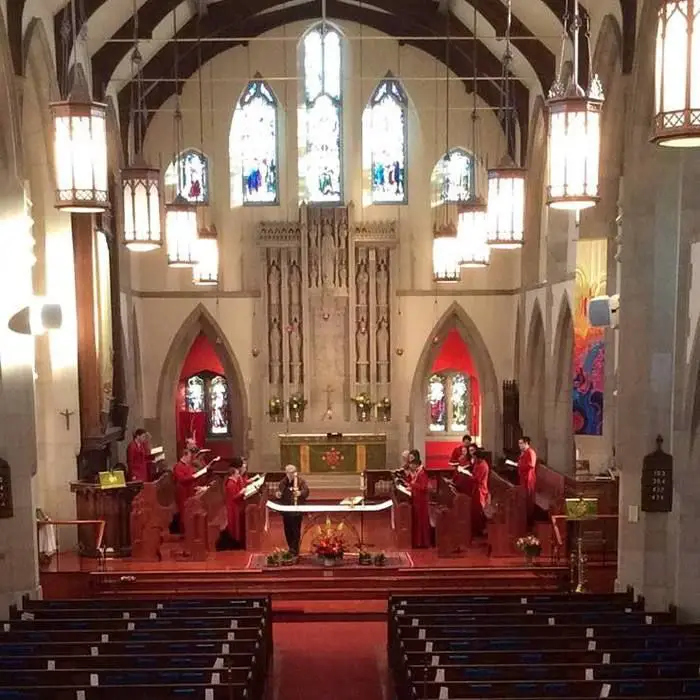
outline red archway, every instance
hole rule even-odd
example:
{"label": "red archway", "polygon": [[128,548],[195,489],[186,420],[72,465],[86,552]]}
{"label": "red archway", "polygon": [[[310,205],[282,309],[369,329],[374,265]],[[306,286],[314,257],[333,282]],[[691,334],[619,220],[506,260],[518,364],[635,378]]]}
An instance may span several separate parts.
{"label": "red archway", "polygon": [[213,454],[225,459],[233,458],[232,426],[231,413],[236,407],[231,406],[232,397],[230,384],[221,361],[212,342],[204,333],[200,333],[193,342],[183,364],[179,378],[175,409],[178,453],[183,449],[186,439],[192,437],[199,447],[211,450]]}
{"label": "red archway", "polygon": [[[466,428],[463,432],[479,437],[481,433],[481,393],[478,374],[471,354],[467,345],[457,328],[452,328],[445,337],[432,364],[428,378],[438,375],[443,376],[453,376],[462,375],[468,378],[470,399],[469,410]],[[446,468],[452,449],[461,443],[462,434],[456,434],[448,429],[444,434],[433,433],[425,440],[425,462],[427,468]]]}

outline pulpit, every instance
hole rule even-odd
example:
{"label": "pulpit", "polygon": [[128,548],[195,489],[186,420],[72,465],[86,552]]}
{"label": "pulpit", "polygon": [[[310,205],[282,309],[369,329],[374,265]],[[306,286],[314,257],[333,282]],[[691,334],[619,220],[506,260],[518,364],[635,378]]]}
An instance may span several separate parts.
{"label": "pulpit", "polygon": [[342,434],[328,433],[326,434],[280,434],[280,445],[281,467],[292,463],[303,473],[321,473],[358,474],[368,470],[386,470],[386,434]]}
{"label": "pulpit", "polygon": [[[76,494],[77,520],[105,520],[103,547],[110,552],[110,556],[119,557],[127,557],[131,555],[131,543],[130,518],[132,501],[144,486],[141,482],[130,482],[120,488],[101,488],[100,484],[84,481],[70,483],[71,491]],[[78,545],[80,555],[93,557],[99,554],[96,548],[94,526],[78,526]]]}

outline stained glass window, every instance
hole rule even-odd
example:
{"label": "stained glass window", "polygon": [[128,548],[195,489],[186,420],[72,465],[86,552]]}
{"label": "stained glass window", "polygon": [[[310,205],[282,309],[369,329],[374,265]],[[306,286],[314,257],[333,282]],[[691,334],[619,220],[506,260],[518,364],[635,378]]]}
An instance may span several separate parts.
{"label": "stained glass window", "polygon": [[387,77],[376,88],[363,114],[363,157],[365,168],[369,170],[372,203],[407,203],[406,182],[407,140],[407,100],[406,95],[400,83],[392,77]]}
{"label": "stained glass window", "polygon": [[209,385],[209,432],[214,436],[228,435],[230,431],[229,428],[229,410],[228,387],[226,379],[220,376],[216,376],[211,381]]}
{"label": "stained glass window", "polygon": [[338,31],[326,24],[322,24],[308,32],[302,43],[304,78],[304,88],[302,104],[299,111],[299,160],[300,196],[302,200],[310,202],[341,202],[343,195],[341,143],[342,145],[342,102],[341,85],[342,49],[341,36]]}
{"label": "stained glass window", "polygon": [[188,412],[204,412],[205,408],[205,384],[203,379],[199,376],[195,376],[188,379],[185,392],[186,407]]}
{"label": "stained glass window", "polygon": [[171,162],[165,172],[164,183],[170,189],[169,196],[171,200],[180,195],[189,202],[199,204],[206,204],[209,200],[209,183],[208,160],[206,156],[197,150],[190,149],[183,152],[175,161]]}
{"label": "stained glass window", "polygon": [[230,132],[229,145],[232,205],[251,204],[275,204],[279,202],[278,160],[278,108],[277,101],[270,88],[263,80],[257,78],[248,84],[235,109]]}
{"label": "stained glass window", "polygon": [[474,186],[475,170],[473,157],[463,149],[455,148],[447,152],[434,167],[431,178],[432,195],[432,205],[436,206],[442,203],[455,203],[468,200],[474,196]]}
{"label": "stained glass window", "polygon": [[472,404],[471,390],[472,382],[471,377],[462,373],[447,372],[432,375],[428,382],[428,392],[429,432],[433,433],[437,432],[462,434],[469,431],[471,422]]}
{"label": "stained glass window", "polygon": [[444,432],[447,427],[446,378],[442,375],[437,374],[430,377],[428,389],[429,428],[431,432]]}

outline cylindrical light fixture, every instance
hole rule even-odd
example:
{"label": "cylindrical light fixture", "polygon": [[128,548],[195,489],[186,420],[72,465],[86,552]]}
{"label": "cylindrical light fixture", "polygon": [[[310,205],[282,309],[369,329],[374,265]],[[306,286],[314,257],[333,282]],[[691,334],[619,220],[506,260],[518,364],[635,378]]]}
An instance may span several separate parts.
{"label": "cylindrical light fixture", "polygon": [[82,101],[70,99],[50,104],[54,124],[56,193],[55,207],[64,211],[82,213],[101,212],[109,208],[107,166],[106,105],[86,100]]}
{"label": "cylindrical light fixture", "polygon": [[168,266],[175,268],[192,267],[196,264],[196,249],[198,236],[197,215],[197,208],[179,195],[174,201],[165,207],[166,211],[165,220],[167,256]]}
{"label": "cylindrical light fixture", "polygon": [[43,335],[48,331],[60,329],[62,325],[62,309],[59,304],[48,303],[46,299],[39,297],[35,297],[28,306],[21,309],[11,317],[8,323],[9,329],[19,334],[36,336]]}
{"label": "cylindrical light fixture", "polygon": [[655,113],[651,141],[661,146],[691,148],[700,146],[700,66],[700,20],[695,0],[661,0],[658,12],[658,23],[656,39],[655,82]]}
{"label": "cylindrical light fixture", "polygon": [[460,270],[458,257],[457,236],[455,225],[450,222],[442,226],[435,226],[433,233],[433,248],[432,252],[433,266],[433,278],[435,282],[458,282],[460,279]]}
{"label": "cylindrical light fixture", "polygon": [[198,286],[215,286],[218,284],[219,270],[219,254],[218,237],[216,228],[213,224],[210,228],[200,230],[196,246],[196,257],[197,261],[193,268],[193,283]]}
{"label": "cylindrical light fixture", "polygon": [[457,229],[458,257],[460,268],[484,268],[490,263],[490,249],[487,243],[487,205],[480,197],[476,197],[461,205]]}
{"label": "cylindrical light fixture", "polygon": [[155,168],[137,165],[123,169],[121,173],[124,221],[124,242],[127,248],[134,252],[144,252],[160,248],[162,243],[160,200],[160,171]]}
{"label": "cylindrical light fixture", "polygon": [[547,103],[549,126],[548,131],[549,183],[547,187],[547,204],[554,209],[579,211],[594,206],[599,200],[599,174],[601,123],[601,113],[603,102],[602,85],[595,77],[587,96],[577,84],[572,84],[562,97],[551,97]]}
{"label": "cylindrical light fixture", "polygon": [[510,162],[504,162],[500,167],[488,170],[487,238],[485,243],[492,248],[501,249],[512,249],[521,247],[523,243],[524,231],[525,183],[526,170],[515,166]]}

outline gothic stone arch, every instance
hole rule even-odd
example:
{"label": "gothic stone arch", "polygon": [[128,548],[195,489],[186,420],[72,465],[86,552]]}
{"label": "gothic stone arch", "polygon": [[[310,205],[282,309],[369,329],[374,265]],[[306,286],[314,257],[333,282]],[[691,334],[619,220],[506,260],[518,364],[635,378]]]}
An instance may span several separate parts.
{"label": "gothic stone arch", "polygon": [[502,412],[500,398],[500,387],[492,360],[482,336],[475,324],[465,310],[456,301],[445,312],[429,334],[418,361],[411,388],[409,442],[412,446],[422,449],[425,436],[426,380],[444,339],[450,330],[456,329],[469,349],[478,374],[481,394],[482,443],[496,454],[502,451]]}
{"label": "gothic stone arch", "polygon": [[544,322],[539,300],[535,300],[531,315],[527,338],[525,355],[524,380],[521,390],[521,421],[525,432],[532,438],[534,447],[544,460],[546,451],[544,414],[545,402],[546,339]]}
{"label": "gothic stone arch", "polygon": [[211,313],[200,303],[187,317],[173,339],[163,364],[158,386],[157,409],[157,425],[161,432],[161,440],[169,460],[175,457],[176,443],[175,405],[181,368],[196,337],[201,333],[207,337],[215,349],[224,369],[229,386],[230,402],[233,408],[231,420],[233,452],[238,455],[246,455],[249,447],[248,434],[250,422],[244,379],[234,353],[225,335]]}

